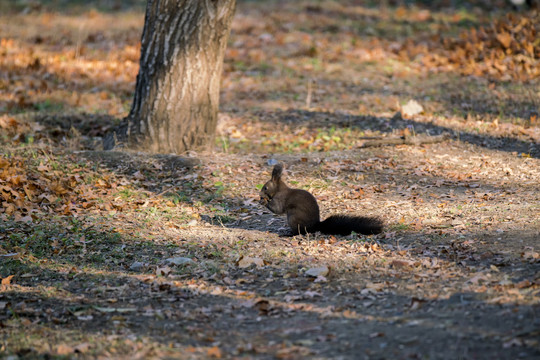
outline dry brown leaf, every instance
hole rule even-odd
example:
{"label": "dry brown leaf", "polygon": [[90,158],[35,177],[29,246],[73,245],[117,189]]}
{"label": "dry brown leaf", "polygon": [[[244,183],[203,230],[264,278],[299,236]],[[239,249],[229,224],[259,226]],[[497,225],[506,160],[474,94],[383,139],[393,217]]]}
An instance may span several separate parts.
{"label": "dry brown leaf", "polygon": [[366,284],[365,289],[373,290],[375,291],[379,291],[383,290],[386,286],[385,283],[376,283],[370,282]]}
{"label": "dry brown leaf", "polygon": [[322,265],[322,266],[311,268],[307,270],[306,270],[305,274],[308,276],[315,277],[324,277],[328,275],[330,271],[329,267]]}
{"label": "dry brown leaf", "polygon": [[28,223],[32,223],[33,221],[33,220],[32,216],[28,215],[24,216],[15,216],[15,221],[20,222]]}
{"label": "dry brown leaf", "polygon": [[37,168],[38,171],[43,172],[50,172],[51,170],[51,169],[48,165],[44,165],[43,162],[40,162],[39,166]]}
{"label": "dry brown leaf", "polygon": [[0,157],[0,169],[4,168],[8,168],[6,167],[10,166],[10,162],[5,159],[2,157]]}
{"label": "dry brown leaf", "polygon": [[259,268],[264,266],[264,262],[262,259],[253,257],[243,257],[237,262],[237,266],[241,268],[246,268],[252,265],[256,265]]}
{"label": "dry brown leaf", "polygon": [[490,274],[488,273],[477,273],[477,274],[468,280],[467,282],[477,285],[481,283],[479,282],[486,282],[489,280]]}
{"label": "dry brown leaf", "polygon": [[167,266],[162,266],[164,267],[157,267],[156,270],[156,275],[161,276],[165,276],[165,277],[169,275],[172,271],[172,269],[171,268]]}
{"label": "dry brown leaf", "polygon": [[59,355],[68,355],[73,353],[74,352],[74,348],[68,345],[64,344],[59,344],[56,349],[56,353]]}
{"label": "dry brown leaf", "polygon": [[138,171],[133,174],[133,177],[138,180],[144,180],[147,178],[139,171]]}
{"label": "dry brown leaf", "polygon": [[2,285],[10,285],[11,283],[11,281],[14,276],[15,275],[11,275],[7,276],[8,277],[2,279],[1,282]]}
{"label": "dry brown leaf", "polygon": [[516,284],[515,286],[519,289],[531,287],[533,285],[530,280],[525,279]]}
{"label": "dry brown leaf", "polygon": [[415,100],[410,99],[406,104],[401,107],[402,114],[406,117],[410,117],[421,113],[424,111],[424,108]]}
{"label": "dry brown leaf", "polygon": [[540,259],[540,254],[537,252],[533,250],[528,250],[526,251],[521,253],[521,257],[527,260],[535,260]]}
{"label": "dry brown leaf", "polygon": [[56,180],[49,185],[50,190],[56,194],[59,195],[63,195],[69,192],[69,190],[65,187],[63,183],[57,180]]}
{"label": "dry brown leaf", "polygon": [[413,262],[412,261],[404,260],[393,260],[390,264],[393,268],[400,269],[408,268],[413,266]]}
{"label": "dry brown leaf", "polygon": [[414,297],[411,299],[410,307],[409,305],[410,310],[416,310],[421,307],[425,302],[426,304],[426,300]]}
{"label": "dry brown leaf", "polygon": [[509,48],[511,44],[512,40],[512,36],[510,33],[506,32],[501,32],[503,33],[499,33],[496,35],[496,39],[506,48]]}
{"label": "dry brown leaf", "polygon": [[76,346],[75,345],[74,351],[77,353],[84,353],[88,351],[91,345],[90,343],[86,342],[87,343],[82,343]]}
{"label": "dry brown leaf", "polygon": [[271,304],[268,300],[262,299],[260,300],[258,300],[254,305],[254,307],[258,309],[261,314],[266,315],[267,315],[270,310],[272,309],[272,305]]}
{"label": "dry brown leaf", "polygon": [[222,358],[222,353],[219,347],[215,346],[210,348],[207,351],[207,356],[214,358],[218,358],[218,359]]}

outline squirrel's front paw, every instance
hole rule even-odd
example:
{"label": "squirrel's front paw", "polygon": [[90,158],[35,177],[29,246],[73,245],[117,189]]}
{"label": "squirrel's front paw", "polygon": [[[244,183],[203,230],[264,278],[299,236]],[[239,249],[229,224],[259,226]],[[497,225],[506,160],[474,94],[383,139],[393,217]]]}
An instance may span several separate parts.
{"label": "squirrel's front paw", "polygon": [[269,199],[265,197],[261,197],[259,201],[260,204],[264,206],[266,206],[268,204],[269,200]]}

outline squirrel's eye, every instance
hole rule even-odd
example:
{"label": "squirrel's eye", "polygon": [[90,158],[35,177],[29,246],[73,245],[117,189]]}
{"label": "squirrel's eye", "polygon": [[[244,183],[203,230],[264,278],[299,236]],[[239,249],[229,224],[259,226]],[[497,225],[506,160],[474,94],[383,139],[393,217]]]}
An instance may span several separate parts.
{"label": "squirrel's eye", "polygon": [[263,190],[267,190],[267,187],[265,186],[264,185]]}

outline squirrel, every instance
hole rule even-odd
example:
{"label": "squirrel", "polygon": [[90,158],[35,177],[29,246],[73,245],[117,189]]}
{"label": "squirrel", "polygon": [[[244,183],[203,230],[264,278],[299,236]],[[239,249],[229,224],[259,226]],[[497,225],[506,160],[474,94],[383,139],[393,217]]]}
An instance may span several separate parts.
{"label": "squirrel", "polygon": [[286,213],[288,223],[294,235],[317,232],[319,231],[325,234],[340,235],[348,235],[354,232],[366,235],[377,234],[381,232],[383,228],[383,221],[378,218],[374,217],[351,216],[345,215],[334,215],[321,222],[320,219],[319,209],[316,198],[310,192],[300,189],[289,188],[281,178],[283,173],[283,164],[278,164],[274,166],[270,180],[265,183],[260,192],[260,203],[276,214],[281,214]]}

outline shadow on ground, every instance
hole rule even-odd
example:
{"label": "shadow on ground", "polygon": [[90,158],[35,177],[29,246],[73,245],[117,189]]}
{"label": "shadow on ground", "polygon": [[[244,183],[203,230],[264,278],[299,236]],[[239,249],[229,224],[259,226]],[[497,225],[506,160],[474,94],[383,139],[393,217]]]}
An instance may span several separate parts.
{"label": "shadow on ground", "polygon": [[399,112],[391,118],[371,116],[363,116],[315,111],[291,109],[290,110],[259,113],[260,121],[284,125],[291,127],[302,127],[322,129],[339,128],[356,128],[362,130],[378,131],[389,134],[396,130],[409,128],[413,134],[439,135],[445,133],[449,133],[456,139],[481,147],[494,150],[529,154],[536,158],[540,158],[540,144],[530,141],[526,141],[510,137],[497,137],[492,135],[460,131],[447,127],[403,118]]}
{"label": "shadow on ground", "polygon": [[[483,359],[521,357],[530,360],[540,355],[537,338],[540,306],[508,303],[492,303],[488,294],[453,290],[449,296],[432,299],[422,297],[422,287],[431,285],[404,272],[402,278],[390,282],[375,267],[368,272],[348,273],[346,282],[339,273],[329,277],[329,283],[316,283],[300,273],[295,277],[283,277],[295,269],[271,265],[241,269],[229,266],[226,271],[218,271],[211,277],[204,276],[191,266],[176,268],[172,277],[149,277],[155,266],[140,273],[126,270],[126,265],[119,264],[110,266],[86,261],[62,264],[62,256],[52,255],[37,258],[50,264],[69,265],[69,271],[59,271],[40,265],[21,265],[12,283],[0,296],[6,306],[0,314],[0,321],[12,336],[39,336],[56,344],[92,341],[89,351],[103,352],[115,347],[121,349],[127,339],[145,339],[146,344],[158,344],[174,353],[181,354],[189,346],[209,347],[218,346],[226,355],[256,355],[263,358],[283,355],[286,350],[294,357],[316,356],[354,358],[365,357],[446,359],[450,356]],[[47,351],[22,346],[8,349],[8,353],[23,356],[48,356],[55,353],[55,349]],[[175,247],[151,244],[154,265],[174,252]],[[385,284],[383,289],[375,291],[362,290],[365,282],[380,282]],[[416,283],[419,291],[405,291],[395,284]],[[210,254],[195,259],[200,265]],[[128,244],[132,240],[127,237],[121,240]],[[129,353],[134,347],[126,347]]]}

